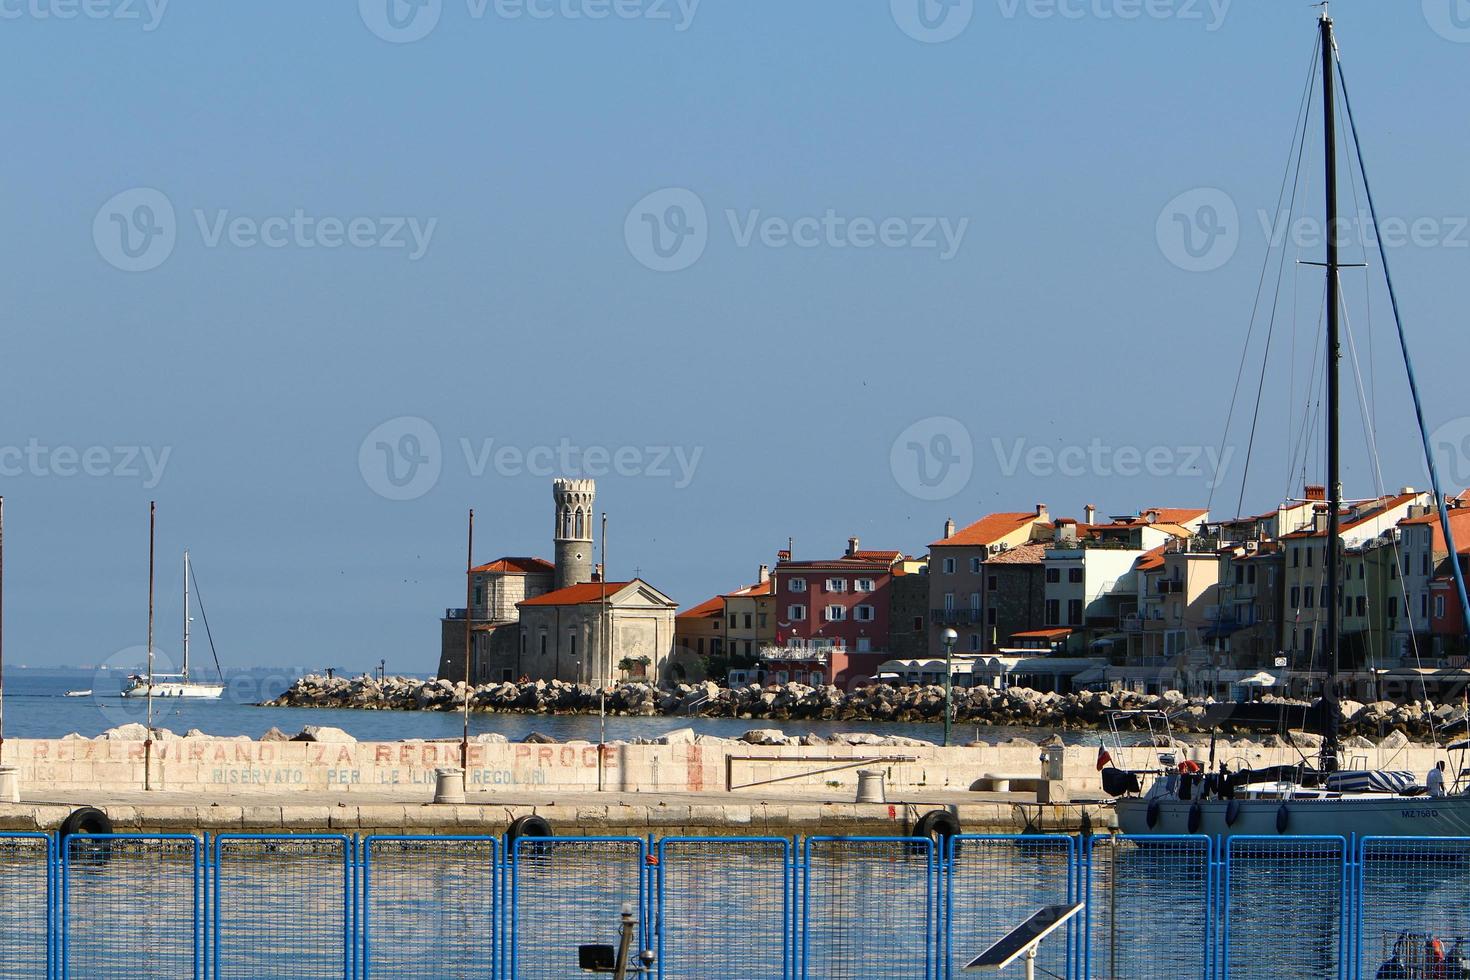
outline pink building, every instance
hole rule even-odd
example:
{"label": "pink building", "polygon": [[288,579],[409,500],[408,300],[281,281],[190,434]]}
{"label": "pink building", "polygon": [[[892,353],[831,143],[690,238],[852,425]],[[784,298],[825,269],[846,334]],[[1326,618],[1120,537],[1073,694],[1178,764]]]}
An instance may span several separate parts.
{"label": "pink building", "polygon": [[879,664],[890,658],[889,645],[891,591],[895,567],[905,558],[900,551],[861,551],[858,538],[850,538],[845,555],[827,560],[794,561],[788,552],[780,552],[774,574],[776,603],[776,643],[761,652],[767,684],[786,680],[813,685],[832,684],[845,688],[875,673]]}

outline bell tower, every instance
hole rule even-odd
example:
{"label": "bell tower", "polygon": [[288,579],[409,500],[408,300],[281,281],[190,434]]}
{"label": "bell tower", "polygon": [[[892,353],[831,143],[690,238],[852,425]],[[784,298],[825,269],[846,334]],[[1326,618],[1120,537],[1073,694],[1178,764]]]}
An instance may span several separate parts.
{"label": "bell tower", "polygon": [[554,536],[555,550],[555,568],[553,588],[560,589],[592,581],[594,504],[596,491],[595,481],[590,479],[556,479],[553,484],[556,520]]}

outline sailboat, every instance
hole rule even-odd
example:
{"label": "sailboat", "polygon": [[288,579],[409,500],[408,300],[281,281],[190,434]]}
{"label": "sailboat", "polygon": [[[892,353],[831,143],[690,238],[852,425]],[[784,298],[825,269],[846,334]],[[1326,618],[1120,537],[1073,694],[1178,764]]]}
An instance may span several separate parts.
{"label": "sailboat", "polygon": [[[1323,3],[1320,28],[1326,179],[1326,263],[1326,270],[1327,504],[1326,542],[1332,556],[1326,563],[1326,670],[1319,702],[1310,707],[1295,705],[1296,717],[1287,719],[1290,706],[1267,704],[1218,706],[1221,724],[1310,729],[1323,736],[1315,764],[1304,755],[1300,764],[1254,771],[1206,773],[1197,762],[1177,759],[1165,718],[1146,718],[1151,745],[1168,744],[1148,770],[1102,769],[1103,786],[1113,800],[1119,828],[1128,835],[1296,835],[1438,837],[1470,837],[1470,794],[1431,795],[1412,773],[1374,770],[1343,770],[1339,763],[1341,715],[1338,688],[1340,637],[1343,493],[1340,478],[1340,306],[1338,212],[1336,95],[1341,67],[1332,20]],[[1427,432],[1387,257],[1383,254],[1384,278],[1392,304],[1439,515],[1446,538],[1461,609],[1470,610],[1448,510]],[[1344,80],[1342,94],[1360,169],[1362,152]],[[1364,171],[1363,188],[1376,226],[1376,206]]]}
{"label": "sailboat", "polygon": [[[191,608],[190,603],[190,583],[192,575],[189,552],[185,550],[183,558],[183,614],[182,665],[180,674],[152,674],[151,695],[156,698],[182,698],[212,700],[221,700],[224,690],[224,684],[190,681]],[[127,698],[147,698],[150,694],[150,682],[147,676],[131,675],[121,695]]]}

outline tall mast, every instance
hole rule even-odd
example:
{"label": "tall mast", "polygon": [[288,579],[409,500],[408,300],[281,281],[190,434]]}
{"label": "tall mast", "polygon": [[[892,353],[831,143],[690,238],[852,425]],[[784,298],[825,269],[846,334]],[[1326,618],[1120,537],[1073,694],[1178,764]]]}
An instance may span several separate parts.
{"label": "tall mast", "polygon": [[189,675],[190,661],[190,598],[189,587],[190,565],[189,553],[186,548],[183,559],[183,576],[184,580],[183,599],[182,680],[186,683]]}
{"label": "tall mast", "polygon": [[1328,523],[1324,562],[1326,569],[1326,677],[1324,681],[1322,703],[1325,720],[1321,758],[1324,771],[1337,769],[1340,722],[1340,709],[1336,684],[1340,657],[1339,624],[1341,598],[1339,589],[1341,488],[1340,475],[1340,411],[1339,366],[1341,357],[1339,327],[1340,285],[1339,281],[1338,204],[1333,23],[1324,6],[1320,27],[1322,44],[1325,181],[1327,342],[1326,346]]}
{"label": "tall mast", "polygon": [[144,742],[145,755],[144,786],[145,791],[151,789],[151,751],[153,739],[154,650],[154,583],[156,512],[156,502],[150,502],[149,538],[148,594],[146,716],[147,724]]}
{"label": "tall mast", "polygon": [[3,561],[4,521],[4,498],[0,495],[0,764],[3,764],[4,731],[3,724],[3,621]]}

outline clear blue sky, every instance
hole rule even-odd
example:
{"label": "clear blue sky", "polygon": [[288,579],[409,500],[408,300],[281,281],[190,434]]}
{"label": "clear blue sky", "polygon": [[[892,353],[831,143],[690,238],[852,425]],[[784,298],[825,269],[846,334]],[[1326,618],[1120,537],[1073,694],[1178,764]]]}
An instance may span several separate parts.
{"label": "clear blue sky", "polygon": [[[177,648],[178,553],[191,547],[227,662],[433,669],[443,607],[463,605],[464,511],[478,509],[477,557],[550,553],[549,481],[506,458],[475,471],[480,447],[681,447],[693,478],[647,454],[599,480],[615,578],[638,569],[685,606],[747,581],[792,535],[803,554],[835,553],[852,533],[869,546],[921,551],[945,521],[1047,501],[1056,513],[1204,503],[1210,492],[1197,474],[1059,474],[1006,459],[1018,447],[1183,447],[1218,443],[1265,247],[1256,212],[1273,207],[1314,35],[1313,9],[1296,2],[1154,2],[1167,16],[1101,16],[1149,6],[1122,0],[1050,3],[977,0],[962,32],[939,44],[895,0],[716,1],[622,0],[611,17],[589,20],[586,0],[542,2],[534,19],[517,3],[444,0],[421,11],[430,32],[405,4],[390,23],[385,1],[166,5],[99,0],[102,18],[60,19],[68,0],[26,0],[3,10],[0,56],[6,66],[0,447],[75,450],[0,478],[7,505],[7,656],[12,663],[96,662],[144,640],[147,500],[160,501],[160,648]],[[1447,246],[1399,248],[1394,255],[1435,427],[1463,415],[1465,231],[1454,247],[1454,216],[1470,214],[1465,92],[1470,46],[1446,1],[1333,4],[1381,207],[1388,214],[1435,219]],[[1160,214],[1173,197],[1200,188],[1221,188],[1240,211],[1238,251],[1218,270],[1184,271],[1160,248]],[[1424,483],[1381,304],[1374,303],[1386,483]],[[384,482],[376,442],[428,459],[421,431],[394,422],[360,454],[373,428],[401,416],[425,419],[441,442],[438,478],[399,490]],[[1288,486],[1286,404],[1264,419],[1246,507],[1271,507]],[[704,249],[686,269],[654,271],[643,214],[674,232],[704,207]],[[931,487],[903,470],[908,441],[949,453],[963,471],[932,469]],[[169,453],[156,488],[115,446]],[[950,431],[933,417],[959,419],[973,453],[932,441]],[[1359,453],[1348,476],[1350,494],[1373,490]],[[887,220],[892,246],[860,244]],[[92,447],[94,475],[68,475]],[[834,212],[839,230],[797,221]],[[1216,512],[1235,510],[1232,488],[1217,494]]]}

